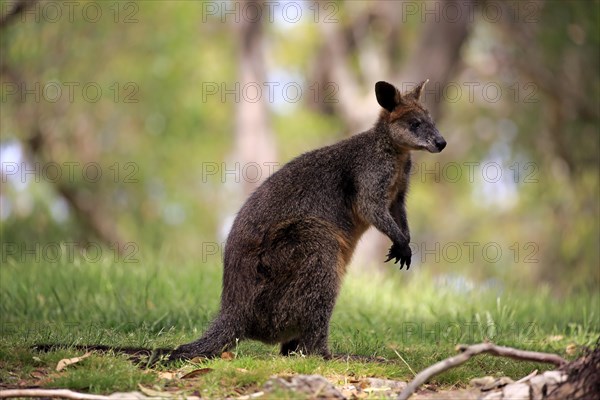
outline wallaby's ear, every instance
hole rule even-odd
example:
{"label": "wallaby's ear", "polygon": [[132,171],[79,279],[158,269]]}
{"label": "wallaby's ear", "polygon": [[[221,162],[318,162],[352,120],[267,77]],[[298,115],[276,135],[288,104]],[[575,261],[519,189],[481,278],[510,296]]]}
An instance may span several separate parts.
{"label": "wallaby's ear", "polygon": [[378,81],[375,86],[375,90],[378,103],[386,110],[392,112],[397,105],[399,104],[400,100],[400,95],[396,88],[391,84],[384,81]]}
{"label": "wallaby's ear", "polygon": [[423,90],[425,86],[429,81],[429,79],[425,79],[427,80],[423,81],[417,85],[414,89],[404,95],[404,96],[409,97],[411,97],[416,100],[420,100]]}

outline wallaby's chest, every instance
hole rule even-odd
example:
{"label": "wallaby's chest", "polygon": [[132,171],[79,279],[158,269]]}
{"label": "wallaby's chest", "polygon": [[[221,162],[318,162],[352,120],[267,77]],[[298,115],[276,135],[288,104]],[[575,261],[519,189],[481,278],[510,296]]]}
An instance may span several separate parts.
{"label": "wallaby's chest", "polygon": [[411,163],[410,154],[406,153],[401,155],[395,160],[394,169],[390,183],[390,186],[388,190],[388,200],[391,204],[397,197],[399,193],[406,191],[408,185]]}

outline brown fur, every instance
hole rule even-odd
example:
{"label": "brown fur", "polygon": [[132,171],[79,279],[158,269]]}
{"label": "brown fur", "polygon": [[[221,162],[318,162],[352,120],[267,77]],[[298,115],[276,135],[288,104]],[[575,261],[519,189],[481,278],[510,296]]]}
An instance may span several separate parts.
{"label": "brown fur", "polygon": [[398,107],[391,113],[384,110],[382,113],[387,114],[387,118],[390,123],[406,118],[411,114],[416,116],[422,114],[428,113],[426,109],[422,105],[415,101],[412,101],[406,104],[403,104]]}
{"label": "brown fur", "polygon": [[352,257],[356,244],[357,240],[352,242],[346,238],[344,232],[339,231],[334,234],[339,245],[340,251],[338,255],[338,259],[336,267],[336,270],[340,283],[346,272],[347,267]]}

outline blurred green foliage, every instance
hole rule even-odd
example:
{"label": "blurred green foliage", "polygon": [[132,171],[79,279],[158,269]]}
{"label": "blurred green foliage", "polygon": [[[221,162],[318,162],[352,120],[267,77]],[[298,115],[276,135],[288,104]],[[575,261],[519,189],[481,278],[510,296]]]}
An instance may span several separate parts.
{"label": "blurred green foliage", "polygon": [[[233,86],[238,78],[236,26],[206,14],[205,3],[182,1],[105,2],[79,1],[72,21],[66,13],[54,23],[41,8],[4,28],[0,40],[2,63],[1,142],[3,170],[1,195],[3,259],[23,257],[23,249],[50,242],[84,242],[88,229],[57,194],[55,183],[42,173],[38,183],[34,175],[7,177],[6,163],[30,161],[26,144],[42,128],[51,140],[43,144],[46,157],[63,169],[62,183],[105,206],[124,238],[136,244],[135,251],[148,255],[165,253],[177,260],[195,260],[199,266],[219,263],[219,252],[206,252],[223,239],[224,222],[244,201],[233,174],[223,176],[224,168],[234,169],[232,155],[236,102],[219,96],[206,96],[206,84]],[[449,143],[442,155],[415,154],[415,170],[408,207],[413,239],[418,249],[416,267],[447,275],[462,274],[475,282],[531,285],[543,280],[564,293],[583,287],[599,289],[599,121],[599,2],[550,2],[537,9],[537,21],[528,27],[527,47],[507,35],[507,29],[476,14],[470,36],[461,53],[460,67],[454,82],[480,82],[476,97],[470,101],[465,85],[459,100],[448,87],[438,125]],[[317,111],[304,102],[271,105],[270,114],[279,154],[280,164],[307,150],[342,139],[348,133],[339,115]],[[304,94],[310,94],[310,72],[323,40],[317,26],[308,20],[288,25],[276,19],[265,28],[269,77],[305,83]],[[422,27],[418,15],[411,15],[403,25],[394,64],[401,70]],[[503,91],[498,102],[481,97],[481,87],[488,83]],[[79,13],[90,2],[102,11],[96,23]],[[103,176],[94,182],[82,167],[98,164]],[[385,32],[375,26],[365,32],[374,41],[386,41]],[[348,24],[347,3],[337,3],[339,24]],[[14,92],[15,70],[31,93]],[[488,254],[481,251],[487,244],[497,244],[503,254],[496,260],[493,245]],[[66,176],[65,163],[78,163],[72,179]],[[220,173],[207,175],[207,167],[217,165]],[[13,2],[0,1],[4,13]],[[57,86],[63,90],[59,100],[53,92]],[[532,53],[539,57],[533,64],[527,60]],[[73,85],[74,100],[69,99],[69,85]],[[502,175],[496,182],[497,164]],[[554,79],[541,81],[543,73]],[[102,95],[93,96],[98,86]]]}

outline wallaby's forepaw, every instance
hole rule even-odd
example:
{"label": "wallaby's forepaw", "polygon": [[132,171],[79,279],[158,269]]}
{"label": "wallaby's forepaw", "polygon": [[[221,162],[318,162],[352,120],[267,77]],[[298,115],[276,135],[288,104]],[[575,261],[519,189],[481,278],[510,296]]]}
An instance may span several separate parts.
{"label": "wallaby's forepaw", "polygon": [[400,262],[400,269],[404,268],[404,264],[406,264],[407,270],[410,268],[412,252],[408,244],[402,244],[394,243],[390,248],[387,258],[385,262],[395,259],[394,263]]}

